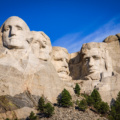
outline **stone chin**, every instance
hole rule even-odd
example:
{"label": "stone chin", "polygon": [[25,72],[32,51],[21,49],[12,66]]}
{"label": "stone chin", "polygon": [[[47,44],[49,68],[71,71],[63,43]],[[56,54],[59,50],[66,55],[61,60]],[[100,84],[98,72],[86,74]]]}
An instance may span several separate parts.
{"label": "stone chin", "polygon": [[59,76],[61,80],[69,81],[70,79],[70,78],[67,73],[66,75],[66,72],[62,72],[57,74],[59,75]]}
{"label": "stone chin", "polygon": [[88,75],[93,74],[100,74],[100,71],[98,71],[94,69],[90,69],[88,73],[90,74]]}
{"label": "stone chin", "polygon": [[21,47],[18,43],[18,45],[15,43],[8,43],[10,44],[6,46],[7,48],[12,49],[12,48],[17,49],[25,49],[26,47],[21,45]]}
{"label": "stone chin", "polygon": [[88,79],[95,80],[100,80],[101,78],[101,73],[99,72],[94,72],[96,73],[92,73],[86,76],[85,77],[86,80],[90,80]]}
{"label": "stone chin", "polygon": [[19,37],[15,36],[16,37],[11,37],[9,38],[3,37],[3,45],[8,48],[10,49],[15,48],[20,49],[24,49],[28,47],[29,45],[28,46],[27,38],[22,37],[24,36]]}
{"label": "stone chin", "polygon": [[39,59],[43,60],[44,61],[48,61],[50,57],[51,56],[47,53],[40,52]]}

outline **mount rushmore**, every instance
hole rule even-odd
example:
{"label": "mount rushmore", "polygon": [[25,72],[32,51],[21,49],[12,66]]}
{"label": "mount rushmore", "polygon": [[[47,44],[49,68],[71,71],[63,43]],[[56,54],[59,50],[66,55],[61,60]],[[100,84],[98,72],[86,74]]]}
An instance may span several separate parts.
{"label": "mount rushmore", "polygon": [[[50,39],[44,32],[40,31],[31,31],[26,23],[19,17],[14,16],[7,19],[2,25],[0,29],[0,96],[5,96],[15,104],[19,108],[14,108],[14,110],[20,109],[24,109],[33,108],[37,102],[37,101],[43,94],[50,102],[55,103],[58,96],[65,87],[73,96],[74,92],[73,89],[76,83],[80,85],[82,93],[90,94],[94,88],[98,89],[98,90],[101,95],[102,99],[110,105],[116,97],[120,89],[120,47],[119,43],[120,39],[120,33],[118,34],[109,36],[103,40],[103,42],[98,43],[92,42],[83,44],[81,50],[75,53],[68,54],[67,48],[59,47],[52,47]],[[1,116],[5,111],[1,109]],[[31,101],[29,104],[26,102]],[[29,93],[29,97],[27,96]]]}

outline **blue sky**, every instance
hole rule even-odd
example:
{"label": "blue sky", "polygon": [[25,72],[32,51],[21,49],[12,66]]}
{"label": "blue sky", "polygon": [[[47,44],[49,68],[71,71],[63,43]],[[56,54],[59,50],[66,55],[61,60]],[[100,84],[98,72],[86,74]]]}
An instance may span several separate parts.
{"label": "blue sky", "polygon": [[31,31],[33,30],[38,31],[43,31],[50,37],[52,45],[55,46],[59,46],[67,48],[69,52],[70,53],[79,51],[83,43],[92,42],[99,42],[103,41],[103,39],[110,35],[114,35],[118,33],[120,33],[120,0],[0,0],[0,25],[4,24],[3,23],[8,17],[13,16],[18,16],[24,20],[28,25]]}

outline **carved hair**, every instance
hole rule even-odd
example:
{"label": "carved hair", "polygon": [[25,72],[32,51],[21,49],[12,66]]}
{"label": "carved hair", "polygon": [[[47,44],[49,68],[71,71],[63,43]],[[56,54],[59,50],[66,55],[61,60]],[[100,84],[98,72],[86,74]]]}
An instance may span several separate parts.
{"label": "carved hair", "polygon": [[67,49],[62,47],[56,47],[58,46],[52,48],[53,53],[54,51],[58,51],[62,50],[66,53],[68,54],[68,53]]}
{"label": "carved hair", "polygon": [[107,44],[105,43],[99,43],[93,42],[84,44],[83,45],[81,49],[80,53],[82,57],[82,60],[84,56],[87,52],[88,54],[90,50],[94,48],[97,48],[102,54],[101,55],[103,56],[100,56],[104,59],[105,63],[105,66],[106,70],[112,70],[112,66],[111,63],[113,62],[109,62],[112,60],[111,59],[109,55],[109,51],[107,49]]}
{"label": "carved hair", "polygon": [[[24,24],[26,31],[29,32],[30,30],[28,26],[25,22],[25,21],[20,18],[16,16],[11,16],[13,17],[10,17],[2,24],[1,28],[1,32],[5,31],[4,30],[4,27],[5,23],[11,19],[15,19],[16,21],[21,20]],[[18,23],[19,23],[19,22],[18,21]]]}

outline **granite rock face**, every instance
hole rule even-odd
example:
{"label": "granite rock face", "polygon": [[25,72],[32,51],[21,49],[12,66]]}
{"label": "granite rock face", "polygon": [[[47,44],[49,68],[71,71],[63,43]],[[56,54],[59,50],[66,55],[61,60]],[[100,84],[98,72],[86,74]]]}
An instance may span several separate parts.
{"label": "granite rock face", "polygon": [[[0,115],[0,119],[4,119],[8,117],[8,116],[12,119],[18,118],[21,119],[27,117],[31,111],[35,111],[34,107],[36,107],[39,99],[42,95],[50,102],[55,103],[58,96],[65,87],[73,96],[74,92],[73,90],[75,83],[79,84],[81,88],[81,92],[85,93],[90,94],[94,88],[98,89],[101,95],[102,99],[110,104],[113,103],[120,89],[120,47],[119,43],[120,39],[120,33],[113,35],[107,37],[103,42],[99,43],[94,42],[83,44],[81,50],[75,53],[69,54],[66,48],[58,47],[52,47],[50,39],[44,32],[40,31],[39,32],[35,31],[30,31],[28,26],[21,18],[13,16],[7,19],[3,24],[0,29]],[[23,110],[27,111],[24,114]]]}
{"label": "granite rock face", "polygon": [[67,50],[67,49],[60,47],[53,47],[52,52],[52,62],[55,67],[58,74],[60,78],[61,79],[67,81],[68,81],[72,78],[69,77],[69,70],[68,65],[69,61],[70,57],[69,59],[69,54]]}
{"label": "granite rock face", "polygon": [[76,53],[72,53],[71,55],[71,59],[69,65],[71,75],[74,80],[74,82],[79,84],[81,87],[81,92],[85,93],[90,94],[94,88],[97,88],[99,91],[103,100],[109,103],[109,105],[113,104],[114,100],[116,99],[117,95],[120,90],[120,84],[119,86],[120,78],[119,80],[120,70],[120,47],[119,42],[120,38],[120,34],[118,32],[118,34],[110,36],[107,37],[103,42],[99,43],[92,43],[94,42],[83,44],[83,45],[80,51]]}
{"label": "granite rock face", "polygon": [[[31,96],[33,95],[38,97],[39,98],[43,95],[50,101],[54,103],[55,102],[56,102],[57,97],[65,87],[64,83],[62,82],[61,81],[55,69],[50,60],[51,58],[52,46],[49,38],[44,32],[40,32],[30,31],[28,26],[27,25],[21,18],[12,16],[5,21],[1,27],[1,34],[0,55],[0,96],[8,96],[12,97],[16,100],[18,100],[14,97],[17,95],[21,97],[20,95],[24,93],[25,91],[29,92]],[[24,105],[22,107],[18,107],[18,109],[22,109],[24,107],[25,107],[23,98],[21,98],[21,102],[15,103],[15,106],[20,106],[19,105],[20,103]],[[32,106],[30,104],[26,106],[28,107],[28,109],[31,107],[35,107],[34,103]],[[30,101],[31,101],[32,98],[26,98]],[[35,100],[36,102],[39,100]],[[24,114],[23,117],[25,117]]]}
{"label": "granite rock face", "polygon": [[51,61],[56,70],[61,81],[64,85],[64,89],[65,88],[72,94],[74,94],[73,88],[74,86],[74,84],[71,78],[68,64],[70,59],[70,56],[67,50],[68,49],[66,49],[62,47],[53,47],[52,50],[52,54]]}
{"label": "granite rock face", "polygon": [[[56,71],[55,70],[51,62],[49,62],[49,59],[52,47],[50,41],[50,39],[42,32],[30,32],[29,28],[27,25],[21,18],[17,17],[9,17],[4,23],[1,28],[1,32],[2,36],[3,46],[1,46],[1,51],[3,51],[0,55],[1,56],[0,61],[0,74],[1,80],[0,78],[1,83],[1,87],[0,94],[3,95],[9,95],[14,96],[14,95],[22,93],[27,90],[28,91],[32,94],[41,96],[43,93],[50,101],[55,102],[56,100],[57,95],[62,91],[64,85],[61,83]],[[16,86],[18,86],[17,88],[16,90]]]}
{"label": "granite rock face", "polygon": [[118,73],[120,74],[120,47],[119,43],[120,39],[120,33],[117,34],[113,36],[109,36],[103,41],[106,43],[107,43],[109,54],[111,56],[112,60],[113,69]]}

